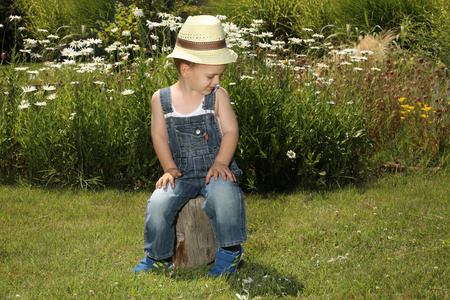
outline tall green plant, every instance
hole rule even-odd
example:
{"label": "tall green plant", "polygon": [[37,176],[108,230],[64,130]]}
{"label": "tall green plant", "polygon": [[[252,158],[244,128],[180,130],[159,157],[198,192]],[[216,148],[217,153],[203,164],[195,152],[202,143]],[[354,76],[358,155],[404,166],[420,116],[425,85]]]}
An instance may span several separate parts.
{"label": "tall green plant", "polygon": [[[361,158],[373,141],[375,151],[391,151],[389,140],[396,136],[403,152],[399,152],[409,165],[424,162],[425,166],[446,166],[445,157],[448,146],[448,71],[441,65],[406,56],[392,47],[385,56],[375,56],[371,48],[335,49],[329,37],[305,29],[306,38],[275,39],[258,20],[248,28],[240,28],[227,22],[228,45],[238,52],[240,58],[236,64],[230,67],[222,85],[229,91],[240,126],[240,138],[235,157],[245,174],[243,185],[251,189],[289,188],[298,186],[325,187],[354,180],[360,175]],[[31,182],[85,186],[104,185],[130,188],[151,185],[161,172],[150,139],[150,97],[157,89],[175,83],[178,74],[166,57],[170,44],[175,33],[171,30],[179,25],[179,20],[170,15],[170,19],[152,25],[162,44],[153,45],[150,51],[125,36],[109,45],[94,39],[75,40],[72,48],[62,49],[64,61],[55,61],[39,65],[23,65],[23,61],[14,59],[6,74],[7,79],[0,82],[2,112],[0,123],[1,180],[26,180]],[[15,57],[27,59],[29,55],[38,55],[42,47],[22,49]],[[94,54],[92,47],[103,47],[109,54],[101,57]],[[402,112],[408,113],[408,118],[401,120]]]}
{"label": "tall green plant", "polygon": [[37,29],[44,29],[54,34],[60,28],[75,28],[65,33],[71,33],[75,32],[81,35],[82,27],[86,27],[90,28],[95,27],[95,21],[100,18],[111,18],[113,11],[113,2],[106,0],[95,1],[83,0],[16,0],[15,4],[27,22],[27,30],[36,38],[42,38],[48,35]]}
{"label": "tall green plant", "polygon": [[450,67],[450,12],[448,3],[444,0],[434,0],[434,9],[427,13],[429,26],[425,28],[418,26],[411,30],[411,35],[418,41],[414,48],[415,51],[419,51],[426,55],[437,58],[441,61],[448,67]]}
{"label": "tall green plant", "polygon": [[334,0],[332,3],[333,10],[340,24],[352,24],[353,26],[364,27],[368,29],[377,26],[386,29],[400,26],[405,18],[410,17],[416,18],[415,22],[425,22],[427,18],[426,13],[433,9],[433,4],[431,1],[421,0],[381,0],[377,1],[367,0],[360,0],[356,1],[352,0]]}
{"label": "tall green plant", "polygon": [[7,181],[14,180],[19,172],[18,164],[21,154],[20,146],[17,138],[20,128],[16,121],[20,96],[19,93],[19,84],[24,81],[25,74],[21,72],[17,72],[16,67],[19,63],[22,63],[23,56],[21,56],[17,48],[18,42],[18,25],[21,20],[21,16],[11,16],[9,19],[9,24],[13,30],[13,37],[14,43],[11,49],[8,53],[4,52],[2,53],[0,66],[2,67],[2,79],[0,82],[0,108],[1,112],[0,117],[0,171]]}
{"label": "tall green plant", "polygon": [[237,80],[227,88],[234,103],[240,126],[240,138],[237,154],[238,165],[244,170],[247,187],[260,189],[289,188],[301,186],[321,188],[356,180],[361,169],[361,155],[369,145],[367,138],[367,125],[362,115],[362,108],[359,104],[338,106],[334,104],[332,95],[318,94],[313,82],[299,87],[297,77],[288,69],[277,71],[277,76],[273,76],[274,70],[263,64],[254,66],[257,71],[254,77],[244,75],[246,71],[230,72],[230,80]]}
{"label": "tall green plant", "polygon": [[230,21],[234,22],[242,26],[250,26],[255,19],[260,19],[264,21],[266,30],[273,33],[277,39],[281,36],[291,36],[302,37],[304,34],[302,29],[306,27],[319,29],[332,22],[329,1],[307,0],[295,1],[283,0],[279,1],[273,0],[246,0],[242,1],[208,1],[209,11],[214,14],[221,14],[230,16]]}

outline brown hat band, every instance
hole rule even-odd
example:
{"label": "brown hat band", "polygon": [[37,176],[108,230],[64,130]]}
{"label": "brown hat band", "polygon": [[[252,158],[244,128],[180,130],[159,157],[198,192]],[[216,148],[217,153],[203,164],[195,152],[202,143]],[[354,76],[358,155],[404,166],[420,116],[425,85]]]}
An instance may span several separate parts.
{"label": "brown hat band", "polygon": [[226,48],[226,44],[225,40],[216,41],[212,42],[193,42],[177,38],[177,45],[184,48],[192,50],[215,50],[219,49]]}

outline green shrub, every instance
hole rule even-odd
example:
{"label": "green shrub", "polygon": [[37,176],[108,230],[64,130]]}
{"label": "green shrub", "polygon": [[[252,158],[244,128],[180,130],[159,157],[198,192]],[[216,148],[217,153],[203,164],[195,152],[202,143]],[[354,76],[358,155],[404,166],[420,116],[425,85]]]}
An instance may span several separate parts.
{"label": "green shrub", "polygon": [[233,0],[231,1],[209,1],[207,7],[210,7],[209,12],[213,14],[220,14],[229,16],[231,21],[241,26],[250,26],[254,20],[263,20],[265,23],[265,30],[274,34],[277,39],[281,36],[290,37],[303,37],[303,27],[319,29],[327,25],[332,23],[332,17],[329,5],[329,1],[307,0],[295,1],[283,0],[279,1],[271,0]]}
{"label": "green shrub", "polygon": [[214,15],[220,14],[229,16],[231,21],[241,26],[249,26],[256,20],[263,20],[266,30],[274,34],[273,39],[279,40],[288,37],[305,38],[304,28],[309,28],[328,36],[333,35],[332,39],[342,44],[350,44],[358,41],[360,37],[369,34],[379,34],[384,30],[394,29],[397,35],[396,43],[404,49],[410,49],[414,52],[420,51],[424,55],[439,59],[449,67],[449,25],[450,21],[447,1],[443,0],[426,1],[400,0],[391,1],[387,0],[378,1],[364,0],[338,0],[320,1],[312,0],[290,1],[265,0],[261,1],[251,0],[232,0],[220,1],[207,1],[206,11]]}
{"label": "green shrub", "polygon": [[[250,28],[242,28],[227,22],[228,44],[240,54],[237,63],[229,67],[222,84],[229,92],[240,126],[240,138],[235,157],[245,174],[243,185],[249,189],[273,190],[299,187],[324,188],[356,181],[368,168],[367,163],[373,156],[401,158],[403,164],[444,167],[448,165],[449,129],[449,91],[448,70],[440,64],[413,57],[393,47],[385,54],[385,44],[376,56],[374,52],[362,47],[363,41],[353,49],[338,49],[331,38],[305,29],[302,38],[275,39],[263,27],[262,21],[255,21]],[[169,29],[180,25],[174,15],[162,14],[171,24],[153,27],[143,33],[161,35],[161,43],[149,50],[124,37],[110,45],[93,39],[74,41],[79,47],[62,49],[64,60],[30,65],[24,64],[35,51],[43,51],[39,46],[12,53],[12,63],[4,68],[6,78],[0,82],[2,116],[0,120],[0,174],[3,182],[23,181],[50,185],[105,186],[136,188],[152,186],[161,173],[150,137],[150,97],[157,89],[174,83],[178,76],[176,70],[166,58],[175,32]],[[107,56],[97,57],[92,47],[109,48]],[[61,48],[48,51],[59,53]]]}
{"label": "green shrub", "polygon": [[434,0],[434,13],[427,14],[428,22],[429,26],[424,28],[420,26],[417,26],[411,30],[411,34],[417,43],[411,46],[415,51],[432,58],[436,58],[443,62],[448,67],[450,67],[450,12],[448,8],[449,7],[447,1],[443,0]]}
{"label": "green shrub", "polygon": [[258,72],[250,78],[241,73],[235,74],[232,70],[228,76],[236,79],[235,84],[227,87],[234,104],[240,127],[240,139],[237,154],[238,165],[243,169],[248,187],[262,189],[290,188],[299,186],[321,188],[344,183],[358,179],[361,161],[360,155],[369,145],[366,137],[367,125],[362,117],[362,110],[358,104],[350,106],[338,106],[333,103],[331,95],[318,94],[313,82],[310,86],[300,86],[298,81],[291,72],[265,68],[262,64],[254,68]]}
{"label": "green shrub", "polygon": [[[81,187],[106,185],[111,187],[136,188],[153,184],[161,172],[152,146],[150,127],[150,101],[152,93],[160,86],[168,84],[167,70],[161,70],[159,79],[153,81],[148,72],[155,68],[157,62],[143,60],[130,66],[118,64],[114,71],[107,74],[103,68],[103,62],[88,65],[91,71],[84,70],[81,77],[76,72],[84,68],[65,68],[59,64],[49,64],[49,68],[62,68],[52,76],[52,70],[46,70],[51,76],[24,83],[25,72],[12,67],[7,77],[9,85],[3,86],[2,93],[8,91],[8,98],[1,101],[3,116],[1,120],[1,147],[2,160],[1,171],[5,182],[24,180],[28,182],[49,185],[75,185]],[[37,92],[26,92],[27,86],[34,87]],[[62,80],[54,82],[55,77]],[[56,91],[46,90],[51,88]]]}
{"label": "green shrub", "polygon": [[37,39],[45,39],[49,33],[40,30],[46,30],[54,34],[58,34],[62,37],[68,35],[76,35],[77,38],[84,37],[90,34],[92,35],[94,31],[87,30],[95,27],[95,21],[100,18],[111,18],[113,11],[113,2],[108,0],[89,1],[89,0],[17,0],[13,3],[17,8],[19,14],[23,16],[26,21],[27,36],[32,36]]}
{"label": "green shrub", "polygon": [[377,26],[384,29],[399,27],[408,18],[414,18],[414,22],[421,23],[426,22],[428,12],[432,12],[434,8],[433,2],[425,0],[380,0],[376,1],[368,0],[337,0],[332,2],[332,6],[336,17],[340,24],[350,24],[354,26],[363,27],[367,29]]}

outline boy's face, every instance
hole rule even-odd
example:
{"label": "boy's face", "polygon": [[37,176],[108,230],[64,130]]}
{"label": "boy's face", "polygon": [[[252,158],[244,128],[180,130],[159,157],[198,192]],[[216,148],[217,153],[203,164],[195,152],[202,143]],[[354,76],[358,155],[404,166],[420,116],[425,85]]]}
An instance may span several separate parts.
{"label": "boy's face", "polygon": [[189,67],[188,71],[189,77],[189,81],[193,89],[200,93],[204,95],[210,94],[215,87],[219,84],[226,69],[228,65],[212,65],[196,64]]}

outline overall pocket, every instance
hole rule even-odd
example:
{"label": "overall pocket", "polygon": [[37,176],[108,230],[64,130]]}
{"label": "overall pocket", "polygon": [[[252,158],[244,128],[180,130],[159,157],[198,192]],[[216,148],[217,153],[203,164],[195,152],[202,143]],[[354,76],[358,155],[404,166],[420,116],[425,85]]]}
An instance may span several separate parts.
{"label": "overall pocket", "polygon": [[197,123],[174,124],[174,127],[178,144],[180,148],[181,152],[189,152],[191,151],[207,149],[207,137],[206,122],[195,122]]}

